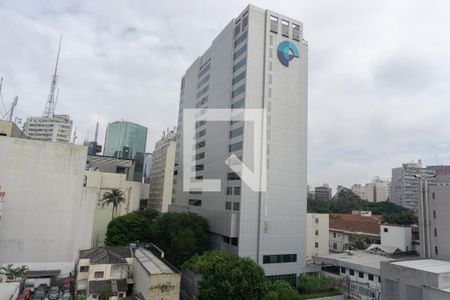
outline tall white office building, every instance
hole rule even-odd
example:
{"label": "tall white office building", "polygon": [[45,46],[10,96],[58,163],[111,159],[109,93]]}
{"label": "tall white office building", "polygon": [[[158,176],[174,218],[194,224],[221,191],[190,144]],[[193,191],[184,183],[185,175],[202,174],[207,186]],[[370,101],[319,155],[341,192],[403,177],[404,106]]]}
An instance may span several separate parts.
{"label": "tall white office building", "polygon": [[[194,212],[208,218],[211,242],[215,248],[227,250],[244,257],[251,257],[263,267],[267,277],[294,282],[297,275],[304,270],[306,258],[307,137],[307,98],[308,50],[307,43],[303,38],[302,23],[277,13],[250,5],[238,16],[231,21],[214,40],[204,54],[196,59],[183,76],[181,84],[173,199],[169,210]],[[254,170],[254,147],[261,147],[268,156],[259,162],[264,167],[258,176],[262,178],[266,172],[267,189],[262,191],[255,191],[240,178],[240,174],[232,171],[225,162],[233,153],[250,169]],[[184,159],[188,159],[195,174],[190,180],[221,179],[221,192],[185,191],[183,183]],[[266,142],[254,145],[255,123],[239,121],[237,116],[244,109],[266,109]],[[200,109],[195,124],[195,135],[188,137],[187,146],[194,145],[193,156],[183,156],[184,135],[183,112],[185,108]],[[231,109],[231,121],[208,121],[208,109]]]}

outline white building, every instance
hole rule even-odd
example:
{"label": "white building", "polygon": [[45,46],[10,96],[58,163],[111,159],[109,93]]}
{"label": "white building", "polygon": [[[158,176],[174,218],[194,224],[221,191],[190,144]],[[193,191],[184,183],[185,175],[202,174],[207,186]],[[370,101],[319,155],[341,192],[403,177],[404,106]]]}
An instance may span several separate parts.
{"label": "white building", "polygon": [[381,246],[389,246],[397,248],[401,251],[405,252],[413,250],[412,239],[412,232],[410,226],[403,226],[385,225],[381,225],[380,233],[381,241]]}
{"label": "white building", "polygon": [[81,248],[89,248],[91,241],[95,206],[95,202],[91,202],[83,197],[83,188],[87,151],[86,147],[63,143],[50,143],[26,139],[13,138],[0,136],[0,153],[8,153],[0,156],[0,181],[1,189],[5,194],[0,223],[0,264],[11,263],[27,264],[32,263],[45,263],[56,262],[73,264],[76,259]]}
{"label": "white building", "polygon": [[95,214],[93,220],[92,240],[90,246],[95,247],[103,246],[106,236],[107,227],[113,216],[112,213],[113,208],[111,204],[103,207],[102,198],[105,193],[117,189],[123,192],[125,200],[114,212],[114,217],[122,216],[128,213],[138,210],[141,196],[141,192],[142,186],[147,186],[139,182],[131,181],[126,181],[126,174],[119,174],[94,171],[85,171],[85,188],[83,191],[83,199],[87,202],[94,203],[95,207]]}
{"label": "white building", "polygon": [[109,299],[122,299],[127,295],[128,285],[132,283],[133,257],[131,249],[127,246],[109,246],[107,247],[100,247],[82,250],[80,251],[76,269],[76,285],[75,289],[77,296],[83,295],[87,297],[87,300],[91,300],[98,299],[101,292],[104,287],[110,285],[113,296]]}
{"label": "white building", "polygon": [[382,289],[381,300],[446,300],[450,299],[450,262],[446,261],[431,259],[421,259],[417,260],[413,260],[386,262],[381,264]]}
{"label": "white building", "polygon": [[164,213],[168,211],[168,206],[172,201],[172,197],[174,174],[174,167],[176,144],[176,134],[174,130],[167,133],[164,133],[162,138],[156,143],[154,151],[151,171],[150,176],[149,207]]}
{"label": "white building", "polygon": [[359,196],[361,199],[366,200],[370,202],[383,202],[389,200],[389,194],[390,182],[382,180],[376,177],[373,181],[364,185],[358,184],[354,184],[352,187],[352,192]]}
{"label": "white building", "polygon": [[[244,257],[251,257],[263,267],[267,276],[274,276],[293,282],[305,267],[306,251],[306,241],[307,97],[308,54],[307,42],[303,40],[302,23],[286,16],[250,5],[227,25],[215,39],[205,53],[195,60],[182,78],[180,97],[180,110],[177,136],[176,181],[174,199],[169,211],[194,212],[208,218],[211,242],[215,248],[227,250]],[[209,122],[207,108],[231,108],[231,117],[238,118],[243,108],[266,109],[266,141],[256,145],[266,153],[267,157],[258,162],[266,172],[267,190],[263,191],[262,181],[258,181],[256,189],[252,189],[240,179],[240,172],[234,173],[224,162],[233,154],[252,170],[255,155],[254,138],[254,127],[251,123],[234,120],[223,122]],[[183,186],[184,162],[194,169],[192,180],[198,182],[204,179],[220,180],[221,192],[184,191]],[[185,108],[200,109],[195,127],[194,142],[190,136],[184,141],[183,112]],[[183,147],[185,143],[189,147],[195,145],[194,157],[183,157]],[[263,178],[265,172],[256,173],[257,178]]]}
{"label": "white building", "polygon": [[136,294],[140,293],[146,300],[180,300],[180,286],[181,276],[178,270],[158,257],[148,250],[141,248],[137,248],[134,254],[133,272],[135,285],[134,289]]}
{"label": "white building", "polygon": [[306,254],[308,260],[313,258],[311,256],[318,255],[324,255],[329,253],[329,214],[307,213],[307,240],[306,244],[307,248]]}
{"label": "white building", "polygon": [[27,118],[23,128],[25,134],[31,139],[43,141],[60,142],[69,142],[71,137],[72,129],[73,122],[68,115],[55,115],[53,116],[31,117]]}
{"label": "white building", "polygon": [[322,273],[328,276],[343,279],[341,289],[346,297],[346,299],[357,300],[371,300],[378,299],[381,291],[381,282],[380,263],[394,261],[396,259],[360,251],[353,251],[345,253],[338,253],[312,257],[315,263],[322,265]]}

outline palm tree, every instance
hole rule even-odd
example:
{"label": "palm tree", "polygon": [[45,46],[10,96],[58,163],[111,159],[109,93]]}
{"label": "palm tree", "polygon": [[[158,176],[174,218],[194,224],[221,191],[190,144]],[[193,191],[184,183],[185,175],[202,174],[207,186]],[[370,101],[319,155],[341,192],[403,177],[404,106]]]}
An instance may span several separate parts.
{"label": "palm tree", "polygon": [[14,264],[9,264],[5,267],[1,267],[0,270],[0,274],[2,274],[6,276],[7,277],[7,281],[10,282],[16,281],[16,279],[20,279],[27,273],[28,269],[25,265],[23,265],[19,267],[14,268],[13,265]]}
{"label": "palm tree", "polygon": [[112,189],[111,192],[106,192],[104,193],[101,201],[102,201],[102,207],[109,206],[111,203],[113,207],[112,214],[112,218],[114,218],[114,213],[118,206],[122,203],[126,201],[124,194],[121,190],[117,189]]}

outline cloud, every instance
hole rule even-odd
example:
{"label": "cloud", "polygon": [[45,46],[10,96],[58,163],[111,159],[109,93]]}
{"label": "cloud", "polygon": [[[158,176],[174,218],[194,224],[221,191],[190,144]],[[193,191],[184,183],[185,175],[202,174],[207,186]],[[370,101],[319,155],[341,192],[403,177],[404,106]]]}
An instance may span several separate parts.
{"label": "cloud", "polygon": [[[268,1],[255,1],[255,5],[288,15],[304,22],[304,37],[309,43],[309,184],[317,185],[327,181],[330,185],[361,183],[375,176],[390,177],[390,169],[413,159],[423,158],[425,163],[450,163],[449,141],[450,130],[445,121],[450,112],[447,97],[450,93],[448,82],[450,66],[450,39],[446,31],[450,24],[447,15],[450,4],[445,1],[422,2],[418,1],[302,1]],[[180,78],[196,57],[202,54],[227,23],[249,4],[244,1],[146,1],[142,0],[120,1],[28,1],[0,1],[0,76],[5,78],[3,94],[8,102],[17,94],[20,98],[15,115],[23,117],[41,114],[44,109],[55,59],[59,34],[63,34],[59,79],[60,94],[57,112],[71,114],[80,139],[93,138],[96,120],[100,120],[100,140],[103,140],[107,123],[121,119],[133,121],[149,128],[147,150],[152,151],[163,130],[177,123]]]}

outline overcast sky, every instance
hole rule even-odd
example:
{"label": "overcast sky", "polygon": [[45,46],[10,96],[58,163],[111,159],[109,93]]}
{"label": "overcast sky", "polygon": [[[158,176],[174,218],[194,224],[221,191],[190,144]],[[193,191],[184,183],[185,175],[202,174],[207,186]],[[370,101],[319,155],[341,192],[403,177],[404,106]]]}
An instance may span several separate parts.
{"label": "overcast sky", "polygon": [[[253,1],[255,5],[273,10],[302,21],[304,25],[304,37],[309,43],[309,183],[316,186],[326,181],[334,187],[339,184],[350,186],[376,177],[389,178],[392,168],[404,162],[422,158],[425,164],[450,164],[450,106],[448,102],[450,97],[450,1],[319,1],[272,1]],[[77,129],[78,142],[94,136],[96,120],[100,120],[100,138],[102,142],[108,122],[123,119],[141,124],[149,128],[147,150],[151,153],[164,128],[176,125],[179,95],[180,78],[195,58],[203,53],[225,25],[247,6],[248,2],[235,0],[221,1],[122,1],[116,0],[92,1],[50,1],[0,0],[0,76],[4,78],[3,95],[8,105],[16,94],[20,96],[15,115],[23,117],[43,114],[56,54],[59,35],[64,34],[60,63],[58,113],[70,114]]]}

